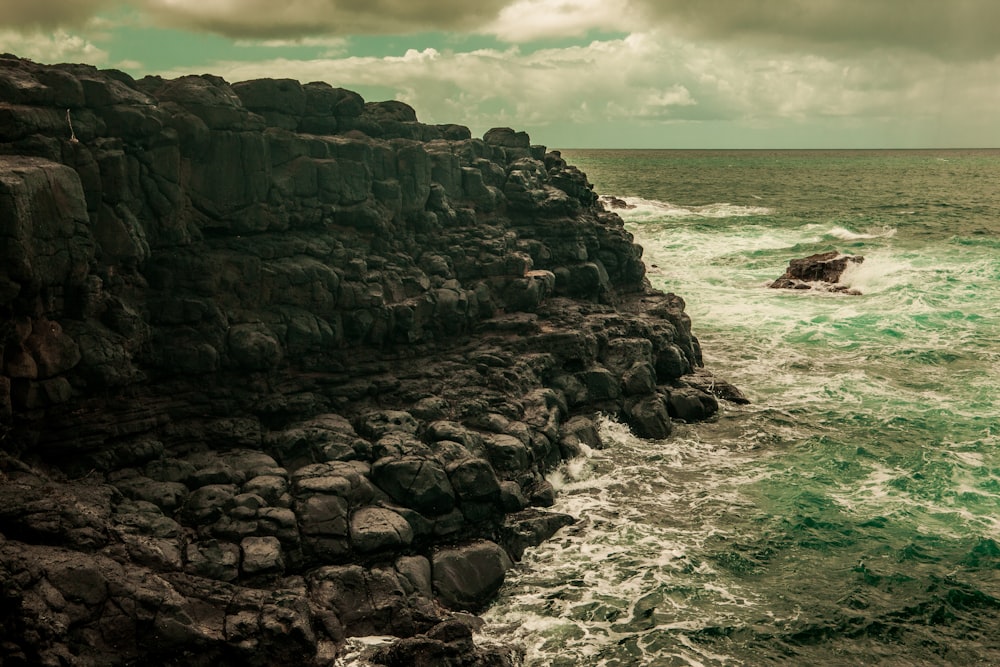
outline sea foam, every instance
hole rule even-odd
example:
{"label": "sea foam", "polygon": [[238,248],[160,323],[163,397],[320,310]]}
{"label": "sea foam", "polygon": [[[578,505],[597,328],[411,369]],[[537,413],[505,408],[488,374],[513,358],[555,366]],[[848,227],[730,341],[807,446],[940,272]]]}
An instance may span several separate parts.
{"label": "sea foam", "polygon": [[[736,205],[729,203],[715,203],[699,206],[683,206],[661,201],[636,197],[613,198],[609,197],[600,197],[603,202],[627,221],[639,222],[669,218],[705,218],[716,219],[738,217],[765,216],[770,214],[774,211],[768,207]],[[626,208],[612,207],[609,203],[614,200],[626,202]]]}

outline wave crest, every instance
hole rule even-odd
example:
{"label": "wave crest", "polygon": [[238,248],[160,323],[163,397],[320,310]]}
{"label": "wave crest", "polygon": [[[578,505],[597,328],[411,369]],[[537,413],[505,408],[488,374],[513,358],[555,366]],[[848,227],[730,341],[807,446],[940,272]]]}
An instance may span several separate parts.
{"label": "wave crest", "polygon": [[825,236],[847,241],[881,238],[890,238],[896,235],[896,228],[886,226],[881,228],[877,228],[871,229],[866,232],[856,232],[841,226],[836,226],[825,232]]}
{"label": "wave crest", "polygon": [[727,203],[714,203],[701,206],[682,206],[656,200],[651,200],[638,197],[615,197],[604,195],[599,198],[606,207],[618,213],[625,221],[640,222],[654,219],[673,218],[709,218],[713,219],[739,217],[763,216],[773,214],[773,209],[760,206],[746,206]]}

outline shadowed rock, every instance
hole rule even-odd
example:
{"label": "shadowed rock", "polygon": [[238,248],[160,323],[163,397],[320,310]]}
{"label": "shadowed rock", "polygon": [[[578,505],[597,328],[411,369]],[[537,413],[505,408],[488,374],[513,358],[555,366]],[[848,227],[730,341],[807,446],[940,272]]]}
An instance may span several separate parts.
{"label": "shadowed rock", "polygon": [[770,288],[795,289],[799,290],[816,289],[823,291],[843,292],[850,294],[861,294],[859,292],[839,283],[842,276],[847,267],[854,264],[861,264],[865,257],[853,255],[845,255],[835,251],[830,252],[815,254],[805,258],[791,260],[785,274],[770,284]]}

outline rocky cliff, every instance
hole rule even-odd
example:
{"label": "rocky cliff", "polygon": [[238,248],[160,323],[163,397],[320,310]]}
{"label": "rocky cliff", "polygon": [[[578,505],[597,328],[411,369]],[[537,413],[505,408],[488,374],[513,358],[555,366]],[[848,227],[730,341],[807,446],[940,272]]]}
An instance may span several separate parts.
{"label": "rocky cliff", "polygon": [[473,647],[467,614],[486,605],[522,552],[573,519],[541,510],[554,499],[544,475],[586,447],[599,447],[594,411],[619,415],[641,436],[667,437],[673,419],[703,420],[717,409],[700,356],[681,298],[649,289],[639,249],[616,215],[603,209],[584,175],[521,133],[501,127],[476,140],[462,125],[424,125],[400,102],[366,103],[358,94],[324,84],[269,79],[230,84],[214,76],[135,80],[122,72],[81,65],[45,66],[3,55],[0,74],[0,663],[42,665],[329,665],[347,635],[390,634],[406,639],[379,657],[387,664],[501,664],[508,658]]}

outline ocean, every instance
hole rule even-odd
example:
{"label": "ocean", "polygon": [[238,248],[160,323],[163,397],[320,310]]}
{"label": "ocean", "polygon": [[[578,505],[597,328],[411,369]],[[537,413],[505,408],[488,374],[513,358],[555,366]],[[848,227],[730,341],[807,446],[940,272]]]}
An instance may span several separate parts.
{"label": "ocean", "polygon": [[[740,387],[753,402],[747,406],[724,405],[717,421],[679,426],[667,441],[642,440],[610,418],[601,422],[606,447],[568,463],[551,477],[560,492],[555,508],[581,520],[525,556],[486,615],[488,635],[525,645],[527,666],[804,665],[1000,665],[1000,150],[866,151],[673,151],[565,150],[563,156],[587,173],[598,194],[618,196],[634,207],[619,212],[642,247],[653,286],[683,295],[709,369]],[[844,280],[862,295],[767,289],[792,259],[830,250],[866,257]]]}

